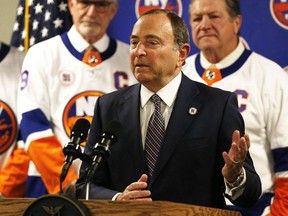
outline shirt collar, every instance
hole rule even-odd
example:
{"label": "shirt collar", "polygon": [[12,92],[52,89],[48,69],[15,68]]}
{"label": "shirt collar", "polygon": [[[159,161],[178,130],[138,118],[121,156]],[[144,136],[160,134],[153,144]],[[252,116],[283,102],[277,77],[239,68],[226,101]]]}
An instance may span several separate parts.
{"label": "shirt collar", "polygon": [[[176,97],[181,81],[182,76],[182,72],[181,71],[178,75],[165,86],[157,92],[156,92],[158,95],[166,105],[170,107],[173,103]],[[141,94],[141,107],[143,108],[149,100],[150,98],[154,93],[149,90],[143,85],[141,85],[140,96]]]}
{"label": "shirt collar", "polygon": [[[227,56],[219,62],[215,64],[212,64],[216,66],[216,68],[221,69],[225,68],[229,66],[237,60],[241,55],[245,49],[245,48],[241,40],[240,38],[239,41],[238,45],[234,51],[233,51]],[[203,67],[203,68],[207,68],[211,66],[212,63],[211,63],[204,57],[203,52],[200,52],[200,62]]]}
{"label": "shirt collar", "polygon": [[[73,25],[67,33],[71,43],[75,49],[79,52],[83,52],[89,45],[89,44],[81,35],[76,29],[75,25]],[[108,48],[109,44],[109,38],[107,34],[105,34],[100,40],[96,41],[93,45],[99,52],[103,52]]]}

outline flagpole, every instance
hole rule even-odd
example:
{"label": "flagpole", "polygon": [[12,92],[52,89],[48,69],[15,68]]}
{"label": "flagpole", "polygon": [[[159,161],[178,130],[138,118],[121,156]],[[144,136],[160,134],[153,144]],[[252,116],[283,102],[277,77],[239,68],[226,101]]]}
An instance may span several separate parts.
{"label": "flagpole", "polygon": [[25,0],[25,12],[24,27],[25,31],[24,46],[24,51],[27,52],[29,47],[29,0]]}

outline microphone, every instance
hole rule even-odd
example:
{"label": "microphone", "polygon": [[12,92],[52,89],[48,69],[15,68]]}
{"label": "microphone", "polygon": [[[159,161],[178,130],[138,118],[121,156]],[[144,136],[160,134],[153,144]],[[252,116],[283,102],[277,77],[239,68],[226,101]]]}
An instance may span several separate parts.
{"label": "microphone", "polygon": [[82,154],[80,144],[86,140],[89,128],[90,128],[90,123],[87,119],[81,118],[77,120],[72,129],[70,137],[70,142],[63,147],[63,152],[66,157],[65,160],[60,177],[61,184],[64,180],[73,161],[77,158],[81,158]]}
{"label": "microphone", "polygon": [[112,122],[108,123],[107,128],[103,130],[102,136],[101,137],[100,142],[97,142],[93,149],[92,158],[92,163],[88,171],[87,175],[86,182],[90,182],[92,178],[95,174],[96,170],[101,162],[109,157],[111,152],[110,151],[110,146],[116,142],[119,135],[122,129],[122,125],[119,122],[115,121],[110,121]]}

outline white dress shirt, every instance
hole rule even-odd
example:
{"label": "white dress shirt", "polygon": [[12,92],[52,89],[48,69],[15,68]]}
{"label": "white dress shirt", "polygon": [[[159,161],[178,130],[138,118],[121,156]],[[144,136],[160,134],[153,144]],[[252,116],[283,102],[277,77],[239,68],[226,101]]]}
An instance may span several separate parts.
{"label": "white dress shirt", "polygon": [[[161,99],[161,111],[164,118],[165,124],[165,130],[167,126],[171,115],[171,114],[181,81],[182,75],[181,71],[178,75],[165,86],[157,92],[156,93]],[[142,138],[143,150],[144,148],[145,141],[147,129],[150,118],[154,111],[154,104],[150,99],[153,94],[156,92],[152,92],[145,87],[146,86],[141,85],[140,98],[141,98],[140,117],[140,123]]]}

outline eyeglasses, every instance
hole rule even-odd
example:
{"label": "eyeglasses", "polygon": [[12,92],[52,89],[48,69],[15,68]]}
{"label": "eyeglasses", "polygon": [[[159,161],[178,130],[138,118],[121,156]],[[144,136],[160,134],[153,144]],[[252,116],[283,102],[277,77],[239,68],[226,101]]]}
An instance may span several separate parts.
{"label": "eyeglasses", "polygon": [[103,13],[107,12],[110,6],[111,5],[116,2],[112,1],[114,2],[108,1],[97,1],[95,2],[87,0],[77,0],[78,5],[80,9],[87,9],[91,6],[94,5],[97,12],[102,13]]}

